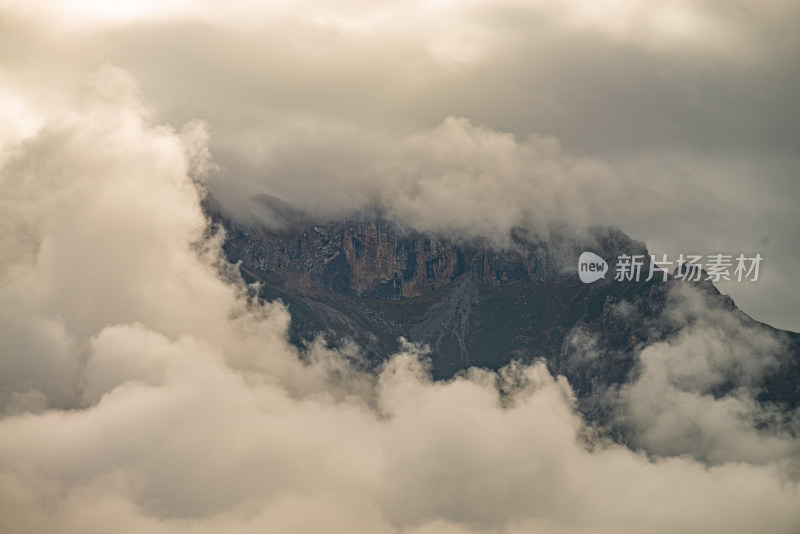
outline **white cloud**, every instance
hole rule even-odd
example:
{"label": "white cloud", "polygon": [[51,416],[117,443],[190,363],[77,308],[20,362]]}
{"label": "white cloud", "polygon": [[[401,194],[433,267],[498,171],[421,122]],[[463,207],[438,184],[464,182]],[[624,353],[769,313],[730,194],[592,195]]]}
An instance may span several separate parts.
{"label": "white cloud", "polygon": [[784,421],[776,407],[757,402],[754,394],[760,390],[765,374],[776,371],[780,356],[786,349],[786,338],[725,308],[688,284],[681,284],[671,291],[665,317],[674,322],[678,334],[665,341],[652,344],[642,349],[635,381],[622,387],[618,397],[614,396],[616,419],[630,430],[631,444],[658,455],[689,454],[696,458],[713,463],[730,461],[765,462],[780,460],[798,461],[797,421]]}
{"label": "white cloud", "polygon": [[[127,72],[106,66],[91,78],[90,94],[81,105],[46,109],[49,118],[37,135],[5,149],[0,185],[3,210],[0,337],[13,343],[3,346],[0,402],[10,412],[0,422],[0,527],[13,532],[337,532],[411,533],[700,531],[705,532],[794,532],[800,524],[797,483],[782,474],[780,459],[762,464],[726,463],[712,468],[687,458],[650,460],[623,447],[593,438],[575,413],[568,384],[552,378],[541,365],[506,369],[503,389],[512,395],[501,402],[494,375],[477,371],[447,383],[430,381],[414,347],[406,347],[376,378],[353,371],[337,353],[315,346],[304,365],[286,341],[287,313],[280,305],[258,306],[248,300],[241,282],[227,280],[215,237],[207,241],[191,155],[204,152],[170,127],[151,125]],[[536,140],[520,147],[512,139],[453,120],[429,135],[451,146],[456,159],[476,149],[496,164],[554,150],[552,143]],[[404,148],[425,160],[437,157],[412,138]],[[483,179],[467,161],[464,172],[479,184]]]}

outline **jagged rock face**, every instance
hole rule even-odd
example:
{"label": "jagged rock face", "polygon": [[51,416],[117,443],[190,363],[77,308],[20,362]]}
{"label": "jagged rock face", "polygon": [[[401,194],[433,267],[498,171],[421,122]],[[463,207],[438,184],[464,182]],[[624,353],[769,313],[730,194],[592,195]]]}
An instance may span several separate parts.
{"label": "jagged rock face", "polygon": [[[293,219],[283,231],[270,230],[263,225],[238,222],[216,215],[227,231],[224,249],[229,259],[240,264],[244,273],[260,282],[270,298],[282,298],[293,312],[294,337],[309,339],[321,333],[331,339],[354,338],[376,362],[392,353],[400,336],[432,347],[435,377],[447,377],[470,365],[498,368],[512,357],[526,359],[560,352],[567,331],[579,320],[601,323],[598,315],[609,302],[629,290],[621,285],[584,285],[577,281],[576,258],[587,248],[609,258],[622,253],[647,254],[647,249],[618,230],[602,229],[585,242],[554,232],[545,240],[518,230],[512,233],[505,248],[483,241],[454,239],[403,230],[384,220],[347,220],[322,224]],[[615,347],[631,348],[630,339],[638,339],[627,326],[606,325],[604,333],[612,337]],[[651,285],[630,290],[643,302],[650,300]],[[643,303],[643,313],[652,314]]]}
{"label": "jagged rock face", "polygon": [[[326,289],[340,294],[389,299],[417,297],[445,286],[466,273],[479,286],[494,286],[527,281],[563,281],[574,276],[563,259],[565,251],[546,243],[529,239],[521,231],[513,234],[510,248],[499,249],[474,241],[455,241],[451,239],[399,231],[386,222],[345,221],[311,226],[291,231],[278,233],[261,228],[238,224],[228,224],[229,235],[225,245],[226,253],[253,273],[288,272],[306,276],[313,282]],[[641,250],[643,246],[611,232],[601,239],[601,245],[608,254],[614,249]]]}
{"label": "jagged rock face", "polygon": [[[353,339],[362,350],[367,365],[378,365],[397,350],[400,337],[429,346],[434,379],[446,379],[470,366],[497,369],[514,360],[530,361],[544,357],[552,372],[566,376],[577,396],[579,408],[589,419],[604,420],[603,406],[595,401],[605,389],[625,383],[635,368],[640,349],[650,343],[667,340],[677,334],[663,316],[669,287],[679,281],[619,282],[606,278],[587,285],[577,280],[577,259],[582,251],[591,251],[611,262],[622,253],[648,255],[645,247],[618,230],[597,230],[583,241],[553,232],[545,240],[516,230],[505,246],[404,231],[381,219],[353,219],[322,224],[310,222],[285,205],[270,200],[273,219],[288,220],[283,231],[271,230],[264,224],[235,222],[207,204],[207,213],[227,230],[224,250],[230,262],[239,263],[247,280],[260,282],[261,298],[283,300],[292,314],[289,338],[299,346],[320,335],[334,346]],[[789,406],[800,405],[800,336],[793,334],[780,371],[766,378],[760,399]],[[720,294],[709,281],[698,284],[719,306],[741,314],[730,299]],[[597,357],[583,358],[581,343],[588,338]]]}

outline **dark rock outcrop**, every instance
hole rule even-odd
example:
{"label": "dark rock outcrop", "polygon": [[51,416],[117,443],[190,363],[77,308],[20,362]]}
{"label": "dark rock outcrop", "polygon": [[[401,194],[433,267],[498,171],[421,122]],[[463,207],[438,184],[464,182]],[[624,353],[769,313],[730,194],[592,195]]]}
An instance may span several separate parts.
{"label": "dark rock outcrop", "polygon": [[[249,281],[259,281],[263,299],[283,299],[292,313],[291,340],[299,345],[321,335],[333,346],[351,338],[363,349],[366,365],[378,365],[397,349],[399,336],[430,346],[434,378],[448,378],[470,366],[498,369],[515,359],[525,361],[543,358],[553,372],[567,376],[578,398],[580,410],[590,419],[603,421],[605,407],[597,399],[602,392],[630,380],[643,346],[675,337],[678,328],[665,315],[670,288],[683,282],[670,278],[644,281],[650,265],[645,264],[642,281],[615,281],[613,260],[623,253],[648,255],[646,248],[617,229],[601,228],[579,237],[560,230],[543,237],[516,230],[502,247],[485,241],[428,235],[402,228],[376,215],[324,223],[312,220],[288,206],[271,199],[260,202],[269,212],[270,226],[257,222],[241,222],[225,216],[218,206],[207,202],[207,213],[226,229],[225,253]],[[776,372],[764,378],[759,399],[795,408],[800,400],[800,335],[784,332],[786,348]],[[610,271],[606,278],[588,285],[578,281],[577,259],[582,251],[591,251],[608,260]],[[696,284],[714,305],[739,315],[744,324],[769,330],[739,311],[729,297],[720,294],[709,281]]]}

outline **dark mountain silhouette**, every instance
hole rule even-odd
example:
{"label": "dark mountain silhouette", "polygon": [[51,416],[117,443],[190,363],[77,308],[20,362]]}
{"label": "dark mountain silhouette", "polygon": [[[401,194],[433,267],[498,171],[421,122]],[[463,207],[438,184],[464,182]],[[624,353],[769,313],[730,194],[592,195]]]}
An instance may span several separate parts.
{"label": "dark mountain silhouette", "polygon": [[[615,282],[612,260],[621,254],[641,254],[649,258],[645,245],[612,228],[596,228],[579,237],[565,229],[550,231],[546,237],[515,229],[502,247],[483,240],[420,233],[404,228],[374,212],[337,221],[317,222],[275,197],[256,197],[252,205],[265,213],[247,222],[230,217],[211,199],[206,200],[206,212],[227,231],[223,252],[249,282],[259,281],[262,299],[282,299],[292,314],[290,339],[299,346],[321,335],[333,347],[352,339],[363,351],[365,366],[377,366],[399,348],[399,338],[429,345],[433,377],[444,380],[471,366],[498,370],[513,360],[528,362],[541,357],[553,373],[566,376],[574,390],[581,410],[589,420],[603,421],[605,407],[598,399],[604,391],[630,381],[640,350],[653,343],[671,339],[681,327],[664,317],[668,293],[675,284],[693,283],[713,305],[737,316],[745,324],[785,339],[785,352],[779,356],[779,364],[754,385],[758,400],[796,409],[800,400],[800,334],[781,331],[754,321],[708,281],[688,282],[658,275],[644,282],[650,265],[644,267],[641,281]],[[603,279],[584,285],[577,277],[577,258],[584,250],[593,252],[609,261],[611,272]],[[742,385],[730,382],[714,393],[721,395]],[[597,357],[579,357],[588,349]]]}

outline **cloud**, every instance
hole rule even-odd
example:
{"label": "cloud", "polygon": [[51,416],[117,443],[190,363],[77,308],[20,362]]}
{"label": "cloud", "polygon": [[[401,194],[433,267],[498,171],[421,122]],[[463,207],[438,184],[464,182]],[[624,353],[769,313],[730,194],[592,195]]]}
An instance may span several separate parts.
{"label": "cloud", "polygon": [[[200,117],[212,128],[209,149],[221,171],[208,176],[208,187],[229,207],[254,194],[268,193],[318,213],[340,213],[378,200],[391,202],[408,221],[442,229],[495,234],[498,228],[521,221],[533,224],[556,214],[571,220],[616,224],[656,252],[761,253],[766,259],[763,281],[756,285],[736,284],[726,288],[751,315],[782,328],[800,330],[794,269],[800,254],[794,235],[799,162],[796,154],[799,47],[783,36],[792,34],[798,4],[776,0],[760,3],[676,0],[654,4],[635,0],[546,2],[542,1],[392,2],[331,1],[205,2],[24,2],[4,1],[1,51],[4,123],[31,133],[42,119],[39,111],[71,94],[86,74],[107,61],[133,72],[148,99],[155,122],[181,125]],[[440,178],[459,182],[460,197],[471,210],[487,192],[489,175],[508,176],[508,157],[519,166],[520,180],[500,180],[474,219],[450,206],[436,218],[442,180],[413,184],[414,178],[391,164],[398,146],[446,135],[448,121],[463,119],[474,129],[516,142],[505,157],[489,153],[481,171],[466,172],[462,184],[458,162]],[[541,140],[558,141],[561,154],[541,159],[517,156]],[[414,169],[425,179],[447,162],[423,160],[433,167]],[[407,186],[382,189],[395,178]],[[592,170],[571,168],[577,162],[594,166]],[[520,179],[539,181],[542,191]],[[401,175],[378,175],[393,168]],[[546,204],[551,198],[565,205]]]}
{"label": "cloud", "polygon": [[[3,206],[0,266],[0,337],[5,340],[0,361],[0,403],[6,412],[0,422],[0,526],[12,532],[313,532],[438,533],[751,531],[794,532],[800,523],[797,482],[784,472],[780,448],[738,458],[712,467],[687,457],[652,459],[596,437],[578,418],[568,383],[549,375],[542,364],[508,367],[500,375],[474,370],[447,383],[430,380],[421,350],[407,345],[376,376],[360,373],[343,355],[316,345],[301,355],[286,340],[288,314],[281,305],[254,303],[233,270],[221,260],[218,235],[210,232],[200,208],[203,173],[210,169],[199,122],[180,129],[154,125],[129,72],[106,65],[90,77],[85,95],[36,110],[46,117],[35,134],[3,145],[0,189]],[[558,152],[552,142],[535,138],[525,145],[458,119],[399,146],[398,162],[412,153],[430,166],[444,152],[448,166],[476,150],[494,164],[532,157],[546,160]],[[462,178],[482,184],[486,178],[467,160]],[[725,353],[711,350],[706,359],[727,373]],[[743,354],[730,364],[746,377],[760,369],[744,366]],[[413,214],[413,203],[397,207]],[[444,143],[432,152],[428,143]],[[769,446],[757,440],[749,447]]]}
{"label": "cloud", "polygon": [[[512,135],[474,124],[466,118],[449,117],[433,129],[399,138],[361,142],[360,133],[306,126],[289,132],[273,143],[265,141],[260,150],[265,154],[260,167],[275,177],[270,192],[319,218],[342,216],[372,205],[380,206],[387,215],[401,224],[421,231],[442,232],[490,238],[500,242],[506,241],[511,228],[526,227],[545,232],[552,223],[559,222],[583,228],[599,220],[609,220],[607,210],[616,196],[626,195],[625,186],[603,162],[589,158],[573,157],[563,154],[557,139],[536,134],[519,141]],[[309,175],[320,181],[313,188],[308,185]],[[309,153],[317,155],[312,161],[306,157]]]}
{"label": "cloud", "polygon": [[788,417],[776,406],[756,400],[767,374],[776,372],[788,342],[784,336],[727,308],[690,284],[678,284],[669,293],[665,315],[676,334],[667,340],[649,344],[641,350],[634,380],[611,395],[615,422],[628,431],[630,444],[657,455],[688,454],[700,460],[715,464],[732,461],[757,463],[781,460],[796,462],[798,450],[796,413]]}

